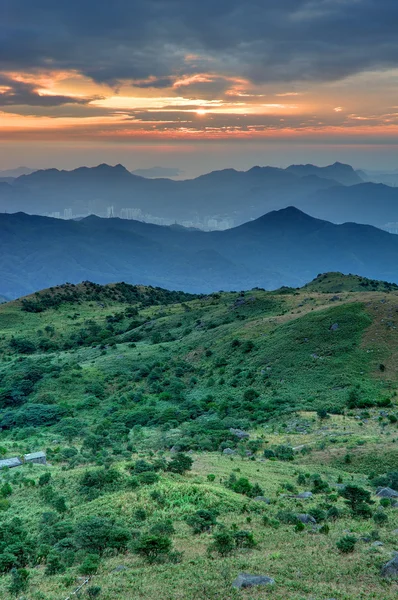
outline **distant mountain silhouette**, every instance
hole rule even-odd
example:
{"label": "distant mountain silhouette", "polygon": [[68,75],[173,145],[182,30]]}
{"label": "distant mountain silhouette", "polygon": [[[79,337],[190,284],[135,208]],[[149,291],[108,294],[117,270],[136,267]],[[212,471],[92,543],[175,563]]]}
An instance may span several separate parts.
{"label": "distant mountain silhouette", "polygon": [[315,166],[311,164],[301,165],[291,165],[285,170],[301,177],[311,175],[316,175],[319,177],[327,179],[331,179],[344,185],[355,185],[363,182],[363,180],[358,173],[351,166],[336,161],[333,165],[322,167]]}
{"label": "distant mountain silhouette", "polygon": [[282,210],[270,212],[260,218],[229,230],[218,232],[207,232],[171,227],[163,227],[131,220],[103,219],[93,216],[77,221],[65,221],[21,213],[0,215],[0,295],[15,297],[68,281],[74,283],[84,280],[90,280],[101,283],[123,280],[130,283],[140,283],[172,289],[206,293],[217,290],[246,289],[257,286],[272,289],[285,285],[298,287],[324,271],[354,272],[370,278],[398,282],[398,237],[372,227],[350,223],[335,225],[326,221],[312,218],[296,208],[290,207]]}
{"label": "distant mountain silhouette", "polygon": [[193,179],[178,181],[166,178],[150,179],[131,173],[122,165],[111,166],[104,164],[91,168],[83,167],[70,171],[60,171],[56,169],[40,170],[13,180],[0,181],[0,212],[16,212],[21,211],[31,214],[51,214],[57,212],[63,215],[64,209],[71,209],[73,215],[80,216],[91,214],[107,215],[109,207],[113,207],[111,213],[115,216],[123,215],[122,209],[135,209],[142,212],[142,220],[165,219],[170,223],[174,221],[190,226],[206,228],[210,218],[225,222],[224,228],[233,224],[238,225],[258,218],[265,213],[290,206],[294,206],[315,217],[338,223],[351,221],[383,227],[389,222],[398,222],[398,188],[362,181],[357,172],[348,165],[336,163],[327,167],[319,167],[312,165],[293,165],[285,169],[257,166],[245,171],[226,169],[212,172]]}
{"label": "distant mountain silhouette", "polygon": [[23,175],[27,175],[32,173],[36,170],[31,168],[22,166],[14,169],[0,170],[0,178],[17,178]]}

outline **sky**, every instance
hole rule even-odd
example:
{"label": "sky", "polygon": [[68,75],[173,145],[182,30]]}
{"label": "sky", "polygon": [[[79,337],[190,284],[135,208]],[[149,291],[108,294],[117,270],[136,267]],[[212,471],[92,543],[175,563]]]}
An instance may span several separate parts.
{"label": "sky", "polygon": [[83,164],[118,163],[137,169],[158,165],[180,169],[188,176],[218,168],[249,168],[257,163],[284,167],[294,162],[314,162],[321,165],[340,160],[359,168],[398,168],[398,4],[397,0],[154,0],[0,0],[0,170],[20,166],[73,168]]}

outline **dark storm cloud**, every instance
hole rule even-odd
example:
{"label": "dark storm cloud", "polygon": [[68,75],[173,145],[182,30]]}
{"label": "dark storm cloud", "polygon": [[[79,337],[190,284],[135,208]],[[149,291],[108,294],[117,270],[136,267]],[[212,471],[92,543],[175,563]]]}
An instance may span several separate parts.
{"label": "dark storm cloud", "polygon": [[[37,0],[2,0],[0,11],[0,69],[4,71],[44,69],[74,69],[97,80],[111,83],[123,80],[141,80],[143,85],[168,86],[170,75],[199,71],[205,64],[208,71],[248,77],[257,82],[307,80],[335,80],[364,70],[394,67],[398,62],[398,37],[396,33],[398,18],[398,2],[394,0],[184,0]],[[186,60],[187,54],[198,55],[198,59]],[[150,77],[156,77],[153,81],[145,82]]]}
{"label": "dark storm cloud", "polygon": [[40,95],[37,90],[37,86],[30,83],[22,82],[0,74],[0,106],[4,107],[8,106],[23,105],[39,107],[56,107],[71,103],[78,104],[87,104],[90,100],[61,95]]}

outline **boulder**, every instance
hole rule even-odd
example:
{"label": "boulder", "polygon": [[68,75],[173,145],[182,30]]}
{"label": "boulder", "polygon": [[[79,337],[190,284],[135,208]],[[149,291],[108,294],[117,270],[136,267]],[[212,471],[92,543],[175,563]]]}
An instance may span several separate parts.
{"label": "boulder", "polygon": [[312,492],[308,491],[304,491],[306,492],[301,492],[297,495],[295,497],[299,499],[309,499],[313,497],[313,496]]}
{"label": "boulder", "polygon": [[238,429],[230,428],[230,433],[231,433],[240,439],[250,438],[250,434],[240,429]]}
{"label": "boulder", "polygon": [[376,541],[372,543],[372,547],[380,547],[384,546],[383,542],[379,541]]}
{"label": "boulder", "polygon": [[385,578],[392,579],[398,579],[398,554],[396,554],[391,560],[384,565],[383,566],[381,570],[381,576]]}
{"label": "boulder", "polygon": [[270,499],[267,498],[263,496],[257,496],[252,500],[256,501],[263,502],[267,504],[271,504]]}
{"label": "boulder", "polygon": [[335,323],[333,324],[329,327],[330,332],[331,331],[335,331],[339,329],[339,324],[337,323]]}
{"label": "boulder", "polygon": [[398,492],[388,487],[382,487],[384,488],[379,487],[377,490],[376,495],[381,498],[398,498]]}
{"label": "boulder", "polygon": [[262,585],[275,585],[275,580],[267,576],[263,575],[254,575],[246,573],[240,573],[237,578],[233,581],[232,586],[237,589],[248,588],[255,586]]}
{"label": "boulder", "polygon": [[296,515],[298,519],[298,520],[302,522],[304,524],[309,524],[313,525],[317,523],[316,522],[315,518],[308,514],[298,514]]}
{"label": "boulder", "polygon": [[226,455],[233,455],[235,454],[235,450],[234,450],[230,448],[227,448],[223,450],[223,454]]}

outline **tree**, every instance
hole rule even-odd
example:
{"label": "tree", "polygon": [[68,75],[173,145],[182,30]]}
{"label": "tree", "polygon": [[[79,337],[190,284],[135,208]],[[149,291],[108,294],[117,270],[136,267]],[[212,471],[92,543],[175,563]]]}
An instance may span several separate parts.
{"label": "tree", "polygon": [[370,492],[361,487],[352,485],[353,486],[347,485],[344,489],[339,492],[341,496],[346,499],[346,502],[350,507],[353,513],[353,514],[367,518],[371,517],[371,512],[368,505],[372,504],[371,496]]}
{"label": "tree", "polygon": [[182,474],[192,469],[193,459],[185,454],[181,453],[177,453],[170,461],[167,466],[167,470],[175,473]]}
{"label": "tree", "polygon": [[158,561],[161,557],[165,557],[170,552],[172,544],[171,539],[166,536],[148,534],[144,534],[139,540],[134,547],[134,551],[138,554],[144,557],[147,562],[152,563]]}
{"label": "tree", "polygon": [[76,527],[75,539],[78,546],[83,549],[101,554],[107,546],[111,537],[113,528],[113,524],[111,520],[106,518],[93,516],[88,518],[85,520],[78,523]]}
{"label": "tree", "polygon": [[210,531],[217,523],[216,519],[217,515],[212,511],[201,509],[186,518],[186,522],[192,527],[194,534],[200,534],[204,532]]}

